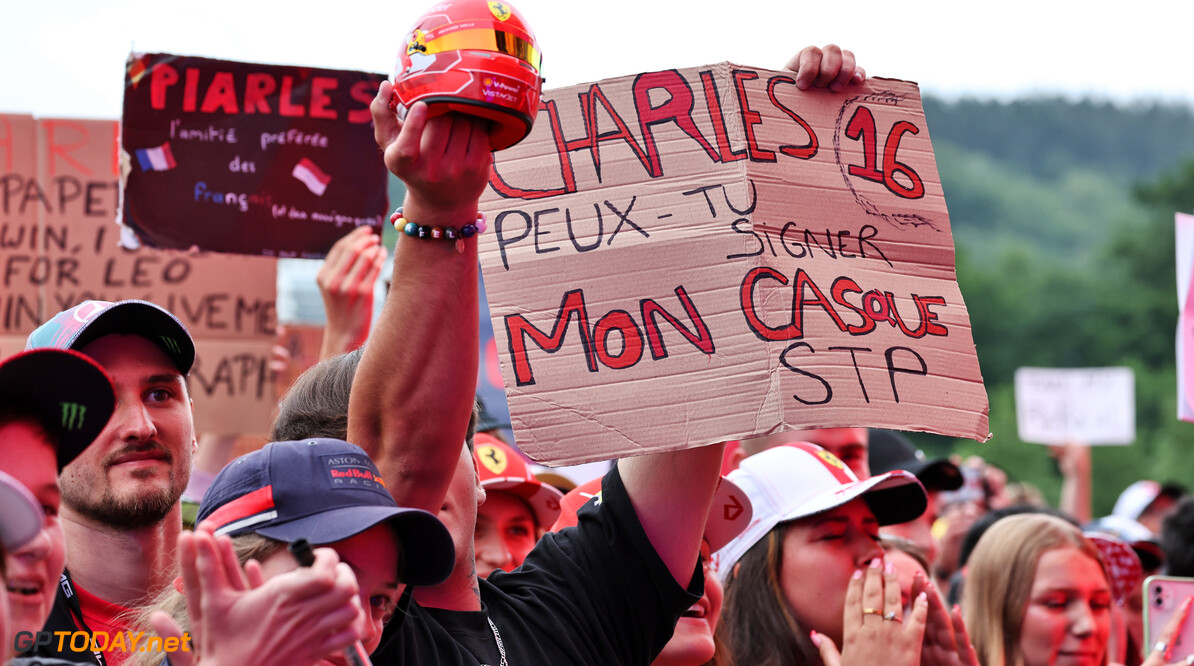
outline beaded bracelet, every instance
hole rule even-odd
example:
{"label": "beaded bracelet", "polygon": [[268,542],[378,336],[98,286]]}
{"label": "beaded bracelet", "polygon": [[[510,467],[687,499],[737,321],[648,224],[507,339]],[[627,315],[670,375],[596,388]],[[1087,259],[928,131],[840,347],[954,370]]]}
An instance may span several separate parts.
{"label": "beaded bracelet", "polygon": [[425,225],[419,225],[402,217],[402,209],[400,208],[391,215],[390,221],[399,229],[408,236],[422,239],[445,240],[467,239],[475,235],[483,233],[487,229],[485,213],[479,211],[476,221],[470,224],[465,224],[458,229],[450,226],[436,227]]}

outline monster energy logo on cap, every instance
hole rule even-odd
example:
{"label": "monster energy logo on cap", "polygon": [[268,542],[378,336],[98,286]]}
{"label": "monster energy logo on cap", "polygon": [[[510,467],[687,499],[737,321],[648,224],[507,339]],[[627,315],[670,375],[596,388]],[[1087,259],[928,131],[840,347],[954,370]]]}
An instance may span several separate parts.
{"label": "monster energy logo on cap", "polygon": [[86,406],[78,403],[66,402],[62,402],[62,427],[67,430],[80,430],[83,426]]}
{"label": "monster energy logo on cap", "polygon": [[159,336],[163,344],[171,353],[176,354],[181,353],[180,347],[175,339],[171,337],[162,335],[163,336]]}

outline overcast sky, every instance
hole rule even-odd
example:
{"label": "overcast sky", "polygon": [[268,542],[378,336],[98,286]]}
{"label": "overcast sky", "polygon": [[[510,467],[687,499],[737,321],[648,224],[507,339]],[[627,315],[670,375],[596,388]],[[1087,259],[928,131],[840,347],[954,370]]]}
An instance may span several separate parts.
{"label": "overcast sky", "polygon": [[[834,42],[853,49],[869,74],[918,81],[927,94],[1004,98],[1039,93],[1061,93],[1117,100],[1156,99],[1194,103],[1194,4],[1187,0],[1143,0],[1119,5],[1051,0],[1004,0],[995,4],[936,0],[829,2],[744,0],[717,2],[665,0],[516,0],[515,4],[529,20],[540,42],[548,88],[663,68],[693,66],[726,60],[750,66],[780,68],[802,45]],[[272,2],[213,0],[185,4],[158,0],[11,0],[3,11],[5,28],[0,44],[0,112],[73,117],[115,118],[120,115],[123,63],[130,50],[389,73],[403,34],[430,3],[417,0],[357,0]]]}

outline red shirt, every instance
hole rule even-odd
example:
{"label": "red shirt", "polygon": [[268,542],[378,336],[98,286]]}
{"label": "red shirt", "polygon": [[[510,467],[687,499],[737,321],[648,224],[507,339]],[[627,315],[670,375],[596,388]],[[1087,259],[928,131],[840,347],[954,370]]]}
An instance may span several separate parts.
{"label": "red shirt", "polygon": [[[120,633],[127,650],[132,647],[129,643],[129,623],[132,617],[132,609],[106,601],[88,592],[75,584],[74,586],[86,625],[92,631],[97,647],[105,648],[104,633],[108,636],[107,649],[102,651],[110,666],[122,666],[132,657],[129,652],[120,650],[119,644],[115,650],[111,649],[112,642],[118,640],[116,636]],[[148,639],[147,633],[140,641]],[[132,636],[137,636],[135,631]]]}

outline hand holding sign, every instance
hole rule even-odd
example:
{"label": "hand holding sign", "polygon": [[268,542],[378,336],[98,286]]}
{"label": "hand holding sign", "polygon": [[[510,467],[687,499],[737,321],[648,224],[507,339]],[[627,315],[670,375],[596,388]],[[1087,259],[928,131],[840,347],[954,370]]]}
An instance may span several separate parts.
{"label": "hand holding sign", "polygon": [[865,69],[856,65],[853,52],[839,47],[831,43],[822,49],[814,46],[805,47],[789,61],[784,68],[797,73],[795,84],[799,90],[808,90],[811,86],[824,87],[838,93],[846,83],[860,84],[865,80]]}

